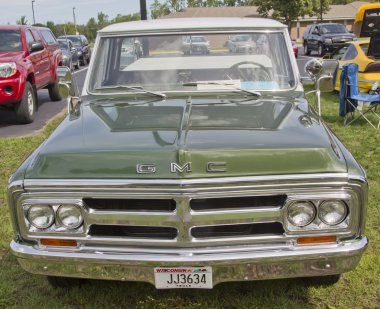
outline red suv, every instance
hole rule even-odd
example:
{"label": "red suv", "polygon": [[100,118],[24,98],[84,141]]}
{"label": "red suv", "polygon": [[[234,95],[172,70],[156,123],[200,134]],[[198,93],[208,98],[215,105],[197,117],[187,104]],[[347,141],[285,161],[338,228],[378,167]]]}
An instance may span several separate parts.
{"label": "red suv", "polygon": [[48,28],[26,26],[0,26],[0,107],[14,109],[16,113],[18,121],[22,123],[29,123],[33,122],[36,110],[38,106],[37,101],[37,90],[43,88],[48,88],[51,101],[56,101],[61,100],[58,90],[58,83],[56,73],[56,67],[62,64],[62,53],[59,48],[58,42],[52,33]]}

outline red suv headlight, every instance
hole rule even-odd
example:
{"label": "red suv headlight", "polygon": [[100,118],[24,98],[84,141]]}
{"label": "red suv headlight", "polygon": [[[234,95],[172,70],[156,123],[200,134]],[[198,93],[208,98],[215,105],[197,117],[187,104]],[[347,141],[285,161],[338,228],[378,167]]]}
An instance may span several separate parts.
{"label": "red suv headlight", "polygon": [[16,63],[12,62],[8,62],[10,63],[0,63],[0,76],[1,78],[5,78],[13,76],[17,72],[17,68]]}

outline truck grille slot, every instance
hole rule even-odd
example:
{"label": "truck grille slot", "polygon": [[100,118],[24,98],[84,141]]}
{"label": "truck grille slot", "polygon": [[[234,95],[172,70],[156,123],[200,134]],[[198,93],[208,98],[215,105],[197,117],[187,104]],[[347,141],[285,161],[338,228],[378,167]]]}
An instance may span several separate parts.
{"label": "truck grille slot", "polygon": [[134,226],[112,225],[91,225],[90,227],[89,234],[93,236],[106,237],[117,237],[138,238],[161,239],[171,240],[176,238],[178,233],[176,228],[170,227],[146,226]]}
{"label": "truck grille slot", "polygon": [[176,208],[176,202],[172,199],[104,199],[84,198],[83,201],[89,209],[102,210],[111,210],[130,211],[153,212],[173,212]]}
{"label": "truck grille slot", "polygon": [[196,238],[207,238],[230,237],[252,236],[273,235],[281,235],[285,232],[283,228],[281,223],[277,222],[272,222],[270,223],[258,223],[244,224],[224,225],[206,226],[200,227],[196,227],[191,230],[191,235]]}
{"label": "truck grille slot", "polygon": [[219,198],[197,199],[192,199],[190,202],[190,208],[195,211],[219,210],[228,209],[254,208],[277,207],[283,206],[287,198],[287,195],[275,195],[271,196],[265,196],[237,197]]}

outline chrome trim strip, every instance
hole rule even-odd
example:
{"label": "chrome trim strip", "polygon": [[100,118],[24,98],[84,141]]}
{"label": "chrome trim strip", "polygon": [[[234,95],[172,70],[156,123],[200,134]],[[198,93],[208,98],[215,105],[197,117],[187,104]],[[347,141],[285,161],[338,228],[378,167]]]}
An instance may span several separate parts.
{"label": "chrome trim strip", "polygon": [[318,184],[326,185],[327,182],[334,182],[347,183],[349,178],[347,173],[321,173],[317,174],[306,174],[284,175],[253,176],[239,177],[198,178],[196,179],[25,179],[24,182],[25,189],[29,191],[39,191],[46,190],[53,191],[58,188],[61,190],[67,188],[73,189],[80,188],[92,188],[96,190],[103,189],[107,190],[111,187],[118,188],[124,188],[129,187],[149,189],[151,187],[163,187],[168,188],[172,187],[184,189],[189,189],[196,186],[209,186],[207,187],[222,185],[223,187],[241,185],[247,184],[262,185],[270,184],[272,186],[283,184],[289,186],[299,183],[304,182],[305,185]]}

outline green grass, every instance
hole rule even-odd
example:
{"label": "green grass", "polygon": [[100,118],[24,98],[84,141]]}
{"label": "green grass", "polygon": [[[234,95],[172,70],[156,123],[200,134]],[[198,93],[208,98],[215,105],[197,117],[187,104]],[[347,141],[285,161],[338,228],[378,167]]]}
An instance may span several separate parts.
{"label": "green grass", "polygon": [[239,308],[380,308],[380,212],[379,208],[380,194],[380,130],[376,131],[362,121],[347,127],[342,125],[342,120],[338,115],[338,95],[334,94],[323,94],[322,110],[323,118],[346,145],[367,172],[370,186],[366,234],[369,238],[370,244],[359,265],[354,271],[344,274],[336,285],[328,287],[308,287],[300,279],[231,283],[220,284],[210,291],[187,290],[159,291],[149,284],[102,281],[91,281],[85,285],[68,290],[52,289],[43,276],[33,275],[24,272],[9,252],[8,245],[13,236],[6,203],[6,193],[7,179],[27,155],[50,134],[60,119],[55,120],[41,135],[21,138],[0,139],[0,221],[0,255],[2,259],[0,263],[0,307],[9,308],[224,308],[228,309]]}

